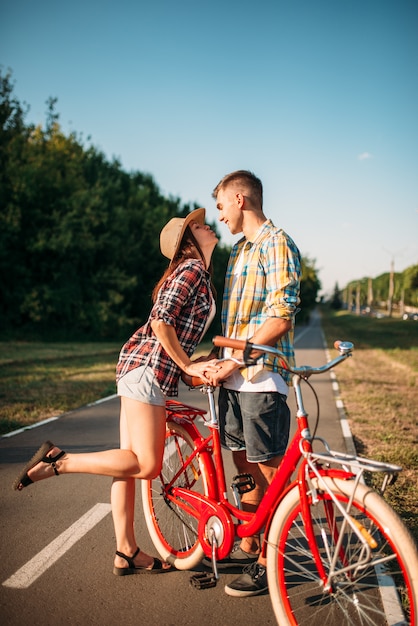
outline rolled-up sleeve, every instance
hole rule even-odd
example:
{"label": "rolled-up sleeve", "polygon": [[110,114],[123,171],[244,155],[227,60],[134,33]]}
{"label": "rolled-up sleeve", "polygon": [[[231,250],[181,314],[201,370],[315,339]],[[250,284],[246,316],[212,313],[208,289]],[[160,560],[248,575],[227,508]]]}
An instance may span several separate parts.
{"label": "rolled-up sleeve", "polygon": [[293,319],[296,313],[299,302],[301,261],[300,260],[300,254],[298,249],[291,239],[287,237],[285,233],[281,232],[268,240],[266,248],[263,255],[263,264],[266,274],[266,289],[265,312],[268,317],[279,317],[288,320]]}

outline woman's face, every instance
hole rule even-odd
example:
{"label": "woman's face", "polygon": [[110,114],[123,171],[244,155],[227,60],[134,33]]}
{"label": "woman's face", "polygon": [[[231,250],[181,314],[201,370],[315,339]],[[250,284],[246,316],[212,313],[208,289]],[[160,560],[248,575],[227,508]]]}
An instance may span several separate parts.
{"label": "woman's face", "polygon": [[214,246],[218,243],[218,239],[216,235],[209,225],[205,224],[205,225],[198,224],[197,222],[191,222],[189,225],[193,235],[198,243],[201,249],[203,250],[209,246]]}

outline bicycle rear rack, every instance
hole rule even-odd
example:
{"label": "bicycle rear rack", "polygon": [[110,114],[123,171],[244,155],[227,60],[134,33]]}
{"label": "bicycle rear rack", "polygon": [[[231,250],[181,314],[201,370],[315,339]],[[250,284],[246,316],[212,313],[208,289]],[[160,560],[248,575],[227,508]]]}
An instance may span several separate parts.
{"label": "bicycle rear rack", "polygon": [[328,465],[335,464],[341,465],[345,471],[348,471],[356,475],[362,475],[365,471],[373,473],[384,473],[385,476],[381,491],[382,496],[387,486],[394,483],[397,477],[398,473],[402,471],[402,467],[400,466],[341,452],[332,450],[324,439],[320,437],[314,437],[310,442],[319,441],[324,447],[326,452],[307,452],[303,450],[302,441],[300,445],[301,452],[310,467],[318,461]]}

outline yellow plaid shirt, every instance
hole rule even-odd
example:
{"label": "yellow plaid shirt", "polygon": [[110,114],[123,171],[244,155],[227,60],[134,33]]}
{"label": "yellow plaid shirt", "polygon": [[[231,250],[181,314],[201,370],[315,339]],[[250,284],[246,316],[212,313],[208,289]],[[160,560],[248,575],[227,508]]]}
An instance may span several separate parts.
{"label": "yellow plaid shirt", "polygon": [[[234,245],[229,260],[226,274],[221,317],[224,336],[249,340],[255,333],[258,327],[269,317],[277,317],[292,321],[292,329],[277,342],[276,347],[283,352],[290,363],[294,363],[293,334],[295,316],[299,302],[301,263],[299,250],[291,238],[282,230],[275,227],[269,219],[261,226],[252,243],[243,238]],[[286,382],[290,383],[291,375],[281,368],[278,359],[267,354],[255,365],[241,371],[247,380],[251,380],[263,367],[280,373]],[[235,277],[237,262],[243,270]]]}

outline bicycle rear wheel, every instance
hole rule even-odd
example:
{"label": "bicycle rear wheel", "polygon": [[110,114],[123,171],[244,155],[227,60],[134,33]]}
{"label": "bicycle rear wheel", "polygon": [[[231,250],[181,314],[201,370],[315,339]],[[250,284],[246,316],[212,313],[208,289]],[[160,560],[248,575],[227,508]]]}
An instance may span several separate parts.
{"label": "bicycle rear wheel", "polygon": [[203,559],[204,553],[198,538],[198,520],[188,513],[180,506],[168,499],[166,485],[170,483],[176,474],[180,473],[174,484],[202,494],[207,495],[207,482],[198,457],[189,464],[182,468],[194,449],[193,439],[184,427],[177,423],[169,421],[167,427],[162,469],[158,477],[149,481],[142,481],[142,496],[143,508],[148,529],[152,541],[162,558],[168,561],[178,569],[184,570],[193,568]]}
{"label": "bicycle rear wheel", "polygon": [[[279,624],[350,626],[416,624],[418,591],[418,554],[414,541],[398,516],[378,494],[361,484],[356,488],[350,513],[351,517],[365,535],[371,548],[371,557],[367,563],[359,564],[364,554],[364,546],[350,524],[342,527],[343,517],[328,493],[320,490],[316,478],[313,483],[318,490],[318,501],[309,503],[314,535],[325,571],[329,574],[334,557],[336,576],[333,580],[331,591],[325,591],[318,573],[302,519],[299,489],[295,488],[287,494],[274,515],[268,537],[267,560],[268,583],[274,612]],[[328,485],[339,502],[347,503],[355,487],[354,482],[325,478]],[[336,541],[342,534],[342,549],[336,554]]]}

